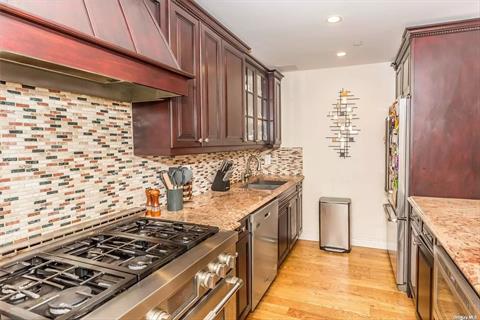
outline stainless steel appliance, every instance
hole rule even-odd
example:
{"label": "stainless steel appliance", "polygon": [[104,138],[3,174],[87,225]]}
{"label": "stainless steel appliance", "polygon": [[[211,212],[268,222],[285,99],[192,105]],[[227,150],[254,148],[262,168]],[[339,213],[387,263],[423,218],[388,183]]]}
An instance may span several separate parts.
{"label": "stainless steel appliance", "polygon": [[320,248],[327,251],[340,252],[350,252],[351,248],[350,233],[350,213],[351,199],[347,198],[321,197],[319,202],[320,214],[319,220],[320,222]]}
{"label": "stainless steel appliance", "polygon": [[275,278],[277,273],[278,251],[278,200],[274,200],[251,215],[250,219],[252,234],[252,310],[254,310],[262,297]]}
{"label": "stainless steel appliance", "polygon": [[410,98],[401,98],[394,103],[389,109],[389,114],[385,121],[386,130],[385,135],[385,189],[387,198],[387,202],[383,205],[387,222],[387,247],[393,271],[395,275],[396,283],[398,288],[403,291],[407,291],[407,265],[408,261],[407,257],[408,229],[408,182],[409,154],[410,102]]}
{"label": "stainless steel appliance", "polygon": [[102,227],[52,241],[47,245],[36,245],[34,249],[11,258],[0,266],[0,319],[146,319],[150,320],[183,319],[216,319],[224,317],[234,319],[237,305],[231,300],[244,281],[235,277],[236,244],[237,232],[223,232],[214,227],[152,219],[141,217],[143,210],[132,216]]}
{"label": "stainless steel appliance", "polygon": [[421,232],[421,222],[416,214],[412,211],[410,219],[410,227],[411,225],[410,234],[410,239],[409,243],[410,247],[409,264],[409,290],[413,299],[416,304],[417,288],[417,266],[418,256],[420,241],[419,235]]}
{"label": "stainless steel appliance", "polygon": [[438,320],[463,319],[480,319],[480,298],[445,251],[443,247],[439,246],[435,246],[434,250],[433,305],[433,319]]}

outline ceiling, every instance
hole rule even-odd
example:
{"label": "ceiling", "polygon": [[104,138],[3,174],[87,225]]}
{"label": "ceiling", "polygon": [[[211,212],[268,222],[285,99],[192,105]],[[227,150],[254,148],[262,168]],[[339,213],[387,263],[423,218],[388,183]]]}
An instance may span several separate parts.
{"label": "ceiling", "polygon": [[[480,17],[480,0],[335,0],[195,0],[204,8],[252,47],[253,55],[268,66],[278,68],[283,71],[322,68],[392,61],[400,44],[402,34],[405,27],[453,20]],[[344,21],[332,25],[326,21],[330,15],[341,15]],[[340,50],[348,53],[343,57],[335,56]]]}

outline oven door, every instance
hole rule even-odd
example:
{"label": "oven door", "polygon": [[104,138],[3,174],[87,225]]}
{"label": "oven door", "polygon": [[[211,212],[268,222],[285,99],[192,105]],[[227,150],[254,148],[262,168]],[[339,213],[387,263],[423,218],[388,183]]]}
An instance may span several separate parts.
{"label": "oven door", "polygon": [[243,280],[239,278],[229,275],[233,273],[231,271],[228,276],[220,281],[215,288],[209,291],[182,319],[189,320],[197,320],[201,319],[206,320],[235,320],[237,316],[236,313],[236,301],[235,297],[237,292],[243,285]]}
{"label": "oven door", "polygon": [[443,248],[439,246],[435,246],[434,251],[434,283],[433,302],[434,320],[440,320],[463,319],[480,319],[480,297],[475,293],[473,289],[452,261]]}

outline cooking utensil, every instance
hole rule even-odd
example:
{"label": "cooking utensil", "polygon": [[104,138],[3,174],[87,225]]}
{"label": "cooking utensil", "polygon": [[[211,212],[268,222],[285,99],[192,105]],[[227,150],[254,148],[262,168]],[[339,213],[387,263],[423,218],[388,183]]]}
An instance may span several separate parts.
{"label": "cooking utensil", "polygon": [[169,190],[173,190],[174,188],[174,187],[170,178],[170,177],[169,173],[165,170],[161,172],[162,181],[167,189]]}
{"label": "cooking utensil", "polygon": [[181,166],[174,171],[173,176],[174,184],[175,184],[177,188],[183,185],[183,172]]}
{"label": "cooking utensil", "polygon": [[183,167],[182,170],[183,179],[182,180],[182,185],[185,185],[192,181],[193,176],[193,172],[189,168]]}

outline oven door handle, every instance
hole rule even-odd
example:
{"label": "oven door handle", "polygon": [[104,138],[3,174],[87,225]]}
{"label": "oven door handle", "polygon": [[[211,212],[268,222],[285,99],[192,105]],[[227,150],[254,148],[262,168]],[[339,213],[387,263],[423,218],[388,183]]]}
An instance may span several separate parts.
{"label": "oven door handle", "polygon": [[243,280],[239,278],[235,277],[231,276],[233,277],[228,277],[224,280],[229,284],[233,286],[217,305],[217,306],[210,311],[204,319],[205,320],[212,320],[223,310],[225,306],[239,289],[243,286]]}

